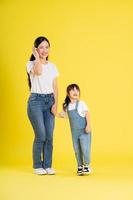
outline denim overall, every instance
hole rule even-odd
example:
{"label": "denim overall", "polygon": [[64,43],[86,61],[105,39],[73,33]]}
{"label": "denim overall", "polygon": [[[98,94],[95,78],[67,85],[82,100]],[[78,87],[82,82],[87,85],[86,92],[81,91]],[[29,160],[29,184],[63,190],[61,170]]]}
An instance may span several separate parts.
{"label": "denim overall", "polygon": [[53,93],[49,94],[45,94],[31,93],[31,94],[28,100],[28,106],[27,108],[28,116],[33,128],[35,136],[33,146],[33,167],[36,168],[51,168],[52,162],[53,141],[53,134],[55,117],[54,116],[51,112],[51,107],[54,103],[54,95]]}
{"label": "denim overall", "polygon": [[70,124],[72,134],[73,148],[74,146],[75,155],[77,160],[78,166],[87,165],[91,164],[90,163],[90,154],[91,138],[91,134],[90,132],[88,133],[85,132],[85,128],[87,123],[86,120],[86,118],[79,115],[77,108],[78,108],[79,101],[77,101],[76,104],[76,106],[74,110],[70,110],[69,112],[69,104],[67,110],[67,111]]}

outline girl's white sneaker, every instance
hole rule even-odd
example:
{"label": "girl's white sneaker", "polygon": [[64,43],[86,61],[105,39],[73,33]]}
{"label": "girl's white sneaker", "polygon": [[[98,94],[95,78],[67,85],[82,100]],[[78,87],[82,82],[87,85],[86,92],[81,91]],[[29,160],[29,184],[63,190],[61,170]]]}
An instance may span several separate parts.
{"label": "girl's white sneaker", "polygon": [[55,175],[56,173],[54,169],[50,168],[47,168],[45,169],[47,174],[50,175]]}
{"label": "girl's white sneaker", "polygon": [[34,169],[34,174],[41,175],[46,175],[47,173],[45,169],[41,168],[38,168]]}

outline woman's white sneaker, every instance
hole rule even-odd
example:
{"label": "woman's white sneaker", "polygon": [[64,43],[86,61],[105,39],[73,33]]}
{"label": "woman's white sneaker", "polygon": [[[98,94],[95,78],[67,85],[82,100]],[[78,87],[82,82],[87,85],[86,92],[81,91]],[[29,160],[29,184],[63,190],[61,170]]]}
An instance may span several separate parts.
{"label": "woman's white sneaker", "polygon": [[47,174],[50,175],[55,175],[56,173],[54,169],[50,168],[47,168],[45,169]]}
{"label": "woman's white sneaker", "polygon": [[34,169],[34,174],[41,175],[46,175],[47,173],[45,169],[41,168],[38,168]]}

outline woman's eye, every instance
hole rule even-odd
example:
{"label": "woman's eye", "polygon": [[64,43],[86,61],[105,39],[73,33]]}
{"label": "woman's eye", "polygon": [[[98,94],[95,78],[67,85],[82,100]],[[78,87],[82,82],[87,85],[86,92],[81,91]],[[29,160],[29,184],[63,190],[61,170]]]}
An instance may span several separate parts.
{"label": "woman's eye", "polygon": [[45,47],[40,47],[40,49],[48,49],[50,47],[47,46]]}

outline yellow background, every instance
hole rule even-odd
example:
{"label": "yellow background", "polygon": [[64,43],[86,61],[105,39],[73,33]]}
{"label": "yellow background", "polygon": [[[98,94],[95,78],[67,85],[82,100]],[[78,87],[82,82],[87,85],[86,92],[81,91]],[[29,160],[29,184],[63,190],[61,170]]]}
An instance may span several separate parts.
{"label": "yellow background", "polygon": [[[1,132],[0,147],[1,158],[0,163],[4,168],[15,167],[16,169],[22,166],[32,166],[32,153],[33,131],[26,113],[27,105],[27,101],[29,94],[27,82],[26,68],[26,64],[29,59],[34,39],[42,35],[49,38],[51,45],[50,60],[56,64],[60,73],[59,82],[59,112],[65,96],[66,86],[71,83],[75,83],[79,84],[81,91],[81,97],[88,105],[91,111],[92,141],[92,166],[94,170],[94,176],[99,174],[99,181],[105,176],[104,171],[111,175],[106,177],[107,181],[115,172],[114,179],[121,180],[123,176],[123,172],[128,173],[126,177],[133,178],[132,169],[133,163],[132,159],[133,149],[133,128],[132,123],[133,103],[133,95],[132,91],[133,83],[133,61],[132,57],[133,49],[133,1],[125,0],[108,1],[71,0],[64,1],[58,0],[19,1],[13,0],[0,1],[1,12],[0,10],[1,25],[0,72],[1,105],[0,128]],[[71,139],[69,124],[67,120],[56,119],[56,125],[54,135],[54,151],[53,166],[60,170],[70,170],[70,174],[75,172],[76,168],[76,164]],[[95,193],[94,187],[98,188],[96,176],[94,181],[92,174],[90,184],[94,185],[93,194]],[[101,199],[107,199],[120,196],[116,193],[108,198],[105,192]],[[10,174],[11,180],[15,175],[6,172],[4,174]],[[3,191],[3,200],[8,198]],[[121,194],[122,186],[119,191],[123,198],[126,197]],[[106,187],[106,180],[102,185]],[[118,179],[115,176],[119,174]],[[75,197],[79,199],[79,195]],[[72,180],[70,178],[70,185]]]}

